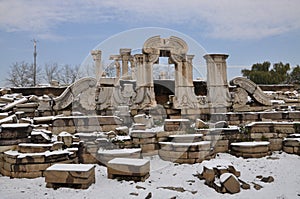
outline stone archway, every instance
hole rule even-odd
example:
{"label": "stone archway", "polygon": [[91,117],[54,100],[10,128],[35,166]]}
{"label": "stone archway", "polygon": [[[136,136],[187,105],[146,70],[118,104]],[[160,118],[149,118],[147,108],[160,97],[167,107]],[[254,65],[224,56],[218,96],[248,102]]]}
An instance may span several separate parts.
{"label": "stone archway", "polygon": [[173,100],[174,108],[194,108],[198,107],[198,104],[196,96],[194,93],[193,76],[193,67],[192,62],[194,55],[188,55],[188,46],[186,42],[180,38],[173,36],[169,38],[160,38],[160,36],[155,36],[146,40],[143,47],[143,51],[144,65],[136,68],[138,72],[137,79],[137,87],[141,86],[146,85],[150,91],[153,91],[153,66],[159,59],[159,57],[169,57],[169,62],[175,65],[175,95]]}

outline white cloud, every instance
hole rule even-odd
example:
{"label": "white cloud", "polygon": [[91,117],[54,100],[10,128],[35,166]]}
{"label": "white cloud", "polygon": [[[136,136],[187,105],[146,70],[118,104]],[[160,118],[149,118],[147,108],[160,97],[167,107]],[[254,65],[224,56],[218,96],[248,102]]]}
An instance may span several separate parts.
{"label": "white cloud", "polygon": [[79,0],[53,0],[49,1],[31,0],[15,0],[13,1],[0,1],[0,29],[7,31],[28,31],[43,32],[48,31],[60,24],[71,22],[74,23],[85,23],[90,22],[94,23],[113,22],[117,21],[132,25],[138,24],[140,26],[154,23],[158,26],[164,26],[167,24],[174,26],[178,25],[193,28],[197,31],[204,33],[210,37],[236,39],[247,38],[259,38],[276,35],[298,29],[300,28],[300,19],[299,14],[300,4],[298,0],[289,0],[285,1],[279,0],[245,0],[241,1],[231,0],[192,0],[188,1],[176,0],[145,0],[141,1],[123,0],[106,1],[92,0],[81,1]]}

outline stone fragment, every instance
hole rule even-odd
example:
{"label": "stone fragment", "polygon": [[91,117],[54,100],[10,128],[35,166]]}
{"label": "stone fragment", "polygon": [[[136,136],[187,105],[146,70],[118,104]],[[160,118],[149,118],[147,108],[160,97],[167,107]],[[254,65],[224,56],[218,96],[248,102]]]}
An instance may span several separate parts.
{"label": "stone fragment", "polygon": [[120,126],[122,127],[117,127],[115,130],[116,134],[118,135],[125,136],[123,135],[128,135],[129,133],[129,128],[126,126]]}
{"label": "stone fragment", "polygon": [[207,123],[200,119],[197,119],[195,124],[195,128],[198,129],[205,129],[209,128],[209,125]]}
{"label": "stone fragment", "polygon": [[60,133],[57,138],[58,141],[62,141],[67,147],[70,147],[73,141],[73,136],[69,133],[64,131]]}
{"label": "stone fragment", "polygon": [[266,183],[270,183],[274,181],[274,178],[271,176],[267,176],[269,177],[263,177],[261,180],[261,181]]}
{"label": "stone fragment", "polygon": [[134,118],[134,122],[137,123],[143,124],[147,127],[145,128],[152,128],[153,124],[154,124],[153,119],[150,115],[142,114],[137,114],[139,115],[135,115]]}
{"label": "stone fragment", "polygon": [[[136,181],[144,181],[148,178],[150,170],[150,162],[149,160],[141,159],[121,158],[116,158],[109,161],[107,167],[108,178],[113,179],[113,178],[130,179],[131,176]],[[130,178],[125,178],[128,177]]]}
{"label": "stone fragment", "polygon": [[233,174],[229,173],[225,173],[220,176],[220,181],[222,185],[223,185],[228,192],[232,194],[240,192],[240,184],[238,180]]}
{"label": "stone fragment", "polygon": [[87,189],[91,184],[95,183],[95,166],[90,164],[55,164],[50,167],[44,172],[45,178],[47,185],[45,185],[49,188],[69,187],[84,189]]}

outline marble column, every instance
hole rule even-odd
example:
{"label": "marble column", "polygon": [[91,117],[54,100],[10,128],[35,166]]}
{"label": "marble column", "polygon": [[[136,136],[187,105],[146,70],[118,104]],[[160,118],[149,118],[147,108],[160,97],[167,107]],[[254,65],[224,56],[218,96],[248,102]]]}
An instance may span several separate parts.
{"label": "marble column", "polygon": [[128,67],[128,62],[130,61],[131,57],[131,49],[123,48],[121,49],[120,50],[120,54],[122,61],[122,79],[128,79],[129,74],[128,73],[129,70],[128,69],[129,65]]}
{"label": "marble column", "polygon": [[101,59],[102,51],[100,50],[93,50],[92,49],[91,54],[95,63],[95,72],[97,81],[99,81],[102,75],[103,69],[102,70]]}
{"label": "marble column", "polygon": [[203,57],[206,59],[207,67],[207,84],[208,92],[207,96],[210,107],[217,112],[222,112],[226,111],[229,106],[231,105],[230,101],[231,101],[230,95],[228,87],[227,76],[227,67],[226,60],[229,56],[225,54],[208,54]]}

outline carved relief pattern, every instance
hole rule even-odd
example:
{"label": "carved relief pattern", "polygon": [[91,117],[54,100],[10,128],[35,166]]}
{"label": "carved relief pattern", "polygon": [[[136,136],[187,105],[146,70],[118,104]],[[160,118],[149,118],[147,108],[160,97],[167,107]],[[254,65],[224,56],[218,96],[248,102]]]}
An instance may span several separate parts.
{"label": "carved relief pattern", "polygon": [[238,86],[246,90],[255,100],[261,104],[268,106],[272,105],[272,102],[271,102],[269,97],[264,93],[263,92],[258,85],[257,85],[252,81],[246,78],[242,77],[237,77],[231,81],[231,84],[234,85]]}

